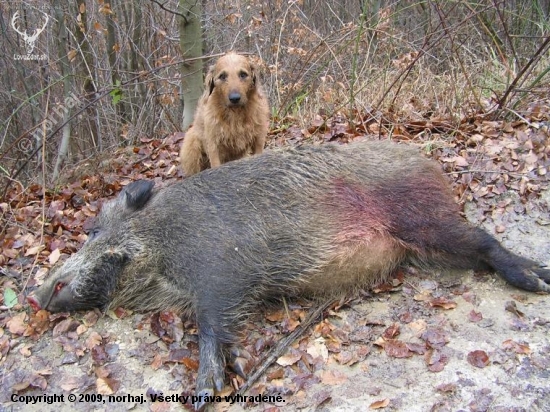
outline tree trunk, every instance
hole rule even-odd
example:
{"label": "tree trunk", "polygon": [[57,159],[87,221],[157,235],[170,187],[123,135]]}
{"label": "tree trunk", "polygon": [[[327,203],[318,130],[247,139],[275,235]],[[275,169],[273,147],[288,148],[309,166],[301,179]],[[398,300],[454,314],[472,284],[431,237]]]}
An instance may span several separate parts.
{"label": "tree trunk", "polygon": [[[134,77],[143,67],[143,63],[140,64],[141,60],[140,53],[144,48],[142,38],[142,29],[145,27],[143,19],[142,9],[144,6],[142,0],[134,0],[123,4],[126,26],[131,34],[130,39],[130,47],[127,47],[126,54],[127,69]],[[133,89],[130,96],[131,104],[130,103],[131,119],[134,121],[140,117],[140,112],[143,108],[143,102],[147,102],[147,88],[140,78],[136,78]]]}
{"label": "tree trunk", "polygon": [[[179,17],[180,21],[179,25],[180,45],[183,58],[188,59],[197,58],[203,55],[203,45],[201,23],[201,17],[202,9],[200,0],[179,0],[179,8],[184,17]],[[203,89],[203,62],[199,59],[182,64],[181,73],[182,78],[181,85],[184,104],[183,113],[182,129],[186,131],[192,122],[195,110]]]}
{"label": "tree trunk", "polygon": [[[82,86],[84,93],[87,106],[96,97],[97,85],[97,81],[92,70],[94,66],[93,57],[88,36],[89,32],[87,17],[87,12],[85,0],[76,0],[76,4],[78,12],[77,27],[74,33],[76,39],[78,43],[80,53],[75,57],[80,60],[76,68],[77,78],[82,78],[83,82]],[[81,135],[88,135],[89,146],[99,151],[102,151],[102,144],[98,130],[98,114],[95,106],[90,105],[86,111],[87,115],[87,120],[80,129]]]}
{"label": "tree trunk", "polygon": [[[116,26],[114,18],[115,10],[115,2],[112,0],[110,2],[110,11],[112,12],[106,14],[107,28],[107,51],[110,69],[111,69],[111,74],[112,86],[118,89],[118,93],[122,94],[120,87],[121,79],[119,72],[118,61],[117,56],[121,46],[116,42]],[[116,112],[118,116],[118,119],[125,123],[128,122],[124,100],[122,98],[116,100],[114,103]]]}
{"label": "tree trunk", "polygon": [[[67,54],[68,34],[65,22],[65,13],[59,1],[54,1],[53,4],[55,11],[57,21],[58,33],[56,38],[58,51],[59,64],[63,80],[63,95],[66,100],[70,98],[71,86],[71,82],[69,62]],[[67,157],[70,139],[71,124],[67,122],[70,117],[70,108],[65,105],[56,108],[52,108],[52,112],[62,118],[53,117],[56,121],[66,123],[62,129],[62,139],[58,149],[58,153],[52,177],[52,183],[58,179],[60,169]]]}

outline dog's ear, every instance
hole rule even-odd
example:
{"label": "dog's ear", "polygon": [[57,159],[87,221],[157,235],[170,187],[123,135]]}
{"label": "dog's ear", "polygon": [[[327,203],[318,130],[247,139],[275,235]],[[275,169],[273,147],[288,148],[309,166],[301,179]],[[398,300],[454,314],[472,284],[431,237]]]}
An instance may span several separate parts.
{"label": "dog's ear", "polygon": [[215,67],[213,64],[209,69],[209,70],[205,78],[205,89],[209,89],[209,95],[211,95],[215,86],[214,77],[214,71]]}
{"label": "dog's ear", "polygon": [[252,79],[253,85],[256,86],[257,76],[257,71],[258,71],[257,67],[253,61],[249,58],[250,70],[251,75]]}

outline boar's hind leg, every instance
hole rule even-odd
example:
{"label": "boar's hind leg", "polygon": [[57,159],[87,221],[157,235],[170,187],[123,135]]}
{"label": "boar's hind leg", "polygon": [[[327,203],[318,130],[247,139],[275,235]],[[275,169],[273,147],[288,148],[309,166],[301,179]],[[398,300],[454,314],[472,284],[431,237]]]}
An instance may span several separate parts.
{"label": "boar's hind leg", "polygon": [[550,292],[550,270],[542,267],[537,263],[531,260],[518,256],[507,250],[494,238],[481,229],[475,228],[475,237],[479,238],[480,245],[480,252],[482,259],[504,279],[513,286],[530,291],[541,291]]}
{"label": "boar's hind leg", "polygon": [[550,270],[543,268],[535,262],[514,254],[503,247],[496,239],[480,228],[476,228],[464,223],[458,224],[447,224],[447,231],[438,231],[439,235],[437,241],[433,246],[440,251],[443,251],[443,262],[457,268],[480,270],[486,270],[491,269],[497,272],[502,278],[515,287],[530,291],[541,291],[550,292]]}

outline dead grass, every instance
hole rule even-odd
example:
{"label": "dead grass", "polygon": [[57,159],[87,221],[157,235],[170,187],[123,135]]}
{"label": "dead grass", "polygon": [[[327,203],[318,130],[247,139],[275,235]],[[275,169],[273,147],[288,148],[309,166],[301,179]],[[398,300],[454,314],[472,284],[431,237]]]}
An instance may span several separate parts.
{"label": "dead grass", "polygon": [[[413,63],[409,53],[391,61],[391,66],[365,67],[357,76],[353,91],[349,90],[350,78],[342,76],[338,78],[329,74],[319,76],[318,81],[303,85],[298,82],[285,89],[285,93],[293,94],[294,98],[286,107],[280,106],[279,115],[291,115],[301,127],[308,127],[316,116],[323,115],[328,118],[337,115],[342,115],[352,120],[357,113],[370,114],[375,117],[387,112],[404,121],[415,121],[433,118],[446,118],[458,122],[475,113],[490,113],[496,110],[497,101],[518,73],[519,68],[512,69],[497,60],[477,59],[470,58],[465,72],[457,63],[448,70],[439,74],[433,70],[426,58],[420,58]],[[550,79],[519,92],[512,104],[516,106],[513,112],[505,110],[502,115],[510,114],[518,121],[521,117],[521,113],[528,109],[528,102],[535,100],[550,87]],[[550,67],[550,58],[545,56],[524,82],[526,84],[532,83]]]}
{"label": "dead grass", "polygon": [[[284,30],[280,28],[277,35],[275,63],[270,65],[267,83],[277,120],[289,116],[305,128],[319,115],[328,118],[334,115],[347,116],[352,122],[357,114],[377,116],[389,113],[402,121],[445,117],[457,122],[474,113],[518,120],[530,100],[536,100],[542,91],[550,87],[549,24],[537,0],[517,7],[510,4],[474,3],[460,1],[445,3],[398,2],[379,9],[365,8],[350,22],[343,21],[329,32],[313,18],[304,19],[305,7],[298,12],[296,3],[284,9]],[[294,33],[293,37],[285,36],[285,30]]]}

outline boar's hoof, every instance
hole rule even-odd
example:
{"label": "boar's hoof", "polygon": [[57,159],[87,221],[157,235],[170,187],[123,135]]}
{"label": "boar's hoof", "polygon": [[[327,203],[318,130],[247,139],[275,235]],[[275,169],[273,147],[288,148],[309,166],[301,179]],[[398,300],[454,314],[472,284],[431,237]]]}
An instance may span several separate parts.
{"label": "boar's hoof", "polygon": [[211,370],[205,373],[201,373],[201,368],[199,365],[199,373],[197,378],[196,391],[196,396],[197,400],[194,405],[196,411],[202,410],[207,403],[214,397],[215,391],[221,391],[224,386],[224,372],[223,367],[219,368],[213,364],[210,364]]}
{"label": "boar's hoof", "polygon": [[233,371],[245,380],[252,367],[252,363],[251,361],[252,357],[249,352],[240,347],[233,346],[230,350],[230,360],[228,364]]}
{"label": "boar's hoof", "polygon": [[533,281],[536,285],[533,290],[536,291],[541,291],[545,292],[550,293],[550,269],[546,269],[539,267],[525,270],[525,274],[526,278],[534,280]]}
{"label": "boar's hoof", "polygon": [[211,399],[216,391],[220,392],[224,388],[225,366],[225,361],[221,350],[221,346],[213,339],[203,336],[199,336],[199,367],[195,390],[197,399],[195,403],[195,410],[201,410]]}
{"label": "boar's hoof", "polygon": [[540,266],[535,268],[534,269],[534,270],[536,274],[540,279],[544,280],[545,283],[550,284],[550,269],[545,268],[545,267]]}
{"label": "boar's hoof", "polygon": [[509,283],[514,286],[522,288],[522,289],[534,292],[550,292],[550,270],[530,264],[528,265],[522,265],[518,267],[511,266],[511,268],[502,271],[502,277]]}
{"label": "boar's hoof", "polygon": [[[207,399],[214,396],[214,392],[213,388],[208,388],[210,389],[205,389],[198,391],[196,391],[196,396],[198,400],[196,401],[194,405],[195,411],[203,411],[206,406],[208,402]],[[198,384],[197,382],[197,386],[198,388]]]}

